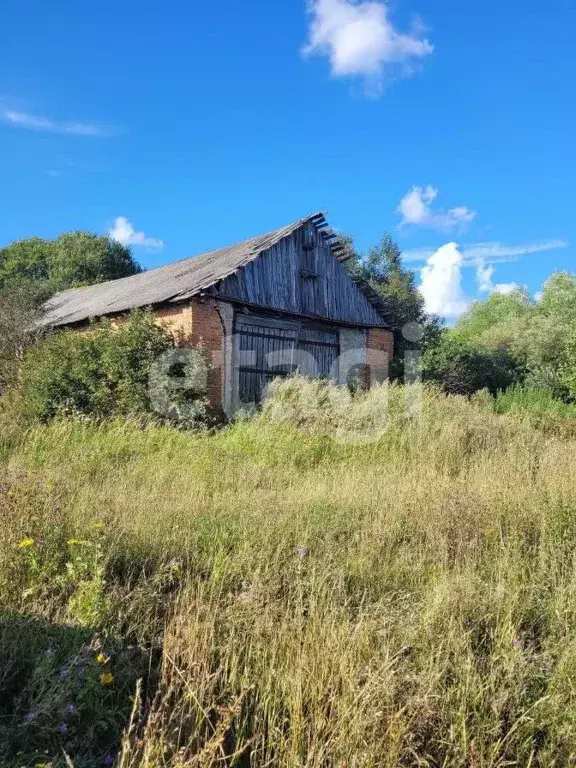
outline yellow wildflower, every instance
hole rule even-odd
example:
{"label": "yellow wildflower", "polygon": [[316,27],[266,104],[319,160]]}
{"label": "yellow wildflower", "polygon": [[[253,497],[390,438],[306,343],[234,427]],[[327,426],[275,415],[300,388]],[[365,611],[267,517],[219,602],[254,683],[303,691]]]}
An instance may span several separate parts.
{"label": "yellow wildflower", "polygon": [[105,673],[101,674],[99,679],[102,686],[106,686],[111,684],[112,683],[114,678],[112,674],[113,673]]}
{"label": "yellow wildflower", "polygon": [[102,530],[104,526],[102,522],[97,522],[93,524],[92,528],[95,530]]}
{"label": "yellow wildflower", "polygon": [[23,549],[27,549],[33,547],[35,544],[35,540],[32,538],[25,538],[19,542],[19,548]]}
{"label": "yellow wildflower", "polygon": [[96,661],[100,664],[106,664],[108,660],[108,658],[101,652],[96,656]]}
{"label": "yellow wildflower", "polygon": [[75,538],[72,538],[67,541],[67,544],[71,546],[74,545],[79,544],[80,542],[79,540]]}

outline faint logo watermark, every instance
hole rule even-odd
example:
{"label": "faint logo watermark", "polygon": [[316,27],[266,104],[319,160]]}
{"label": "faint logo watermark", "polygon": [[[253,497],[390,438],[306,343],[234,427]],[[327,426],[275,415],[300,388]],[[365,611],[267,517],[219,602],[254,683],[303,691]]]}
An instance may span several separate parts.
{"label": "faint logo watermark", "polygon": [[[298,375],[314,380],[325,379],[327,384],[322,389],[323,408],[333,409],[335,427],[333,437],[338,441],[356,445],[377,441],[389,427],[389,376],[392,362],[385,350],[361,346],[353,346],[344,350],[327,364],[321,355],[294,345],[268,351],[241,348],[242,334],[237,333],[227,339],[234,352],[227,358],[229,369],[224,368],[222,350],[209,353],[193,348],[179,347],[163,353],[154,363],[150,374],[149,391],[152,408],[159,414],[173,421],[192,422],[200,418],[205,407],[210,378],[221,383],[220,405],[227,418],[232,419],[239,413],[253,410],[268,398],[272,381]],[[406,385],[402,390],[404,415],[412,419],[420,419],[422,404],[422,352],[417,346],[422,340],[425,331],[420,323],[408,323],[401,330],[402,337],[409,345],[394,362],[394,369]],[[317,407],[317,403],[299,401],[295,398],[290,407],[303,410],[300,414],[294,412],[294,419],[299,420]],[[362,390],[377,389],[371,398],[362,398]]]}
{"label": "faint logo watermark", "polygon": [[152,407],[156,413],[171,420],[181,422],[194,422],[201,416],[204,410],[205,399],[208,388],[209,367],[205,353],[197,349],[181,347],[168,350],[158,357],[153,364],[149,379],[149,396]]}

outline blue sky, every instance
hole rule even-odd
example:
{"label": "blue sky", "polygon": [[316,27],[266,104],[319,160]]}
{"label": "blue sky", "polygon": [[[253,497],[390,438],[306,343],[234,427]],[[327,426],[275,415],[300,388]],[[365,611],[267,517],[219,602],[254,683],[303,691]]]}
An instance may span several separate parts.
{"label": "blue sky", "polygon": [[397,0],[388,3],[345,0],[291,0],[203,3],[58,2],[5,0],[0,13],[0,244],[32,235],[50,237],[74,228],[109,233],[134,244],[135,256],[148,268],[257,234],[322,208],[335,228],[352,234],[361,249],[373,244],[385,230],[397,237],[411,266],[419,272],[429,308],[451,316],[460,312],[471,298],[520,284],[535,293],[553,269],[575,269],[576,238],[573,181],[576,177],[576,55],[573,44],[576,8],[572,0],[457,3],[450,0]]}

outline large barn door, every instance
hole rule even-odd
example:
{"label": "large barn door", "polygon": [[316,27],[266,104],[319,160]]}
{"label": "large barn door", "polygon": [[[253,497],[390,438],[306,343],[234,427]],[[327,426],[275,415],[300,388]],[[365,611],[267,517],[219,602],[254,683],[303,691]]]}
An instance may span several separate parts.
{"label": "large barn door", "polygon": [[327,330],[311,327],[301,326],[299,330],[298,349],[305,353],[299,356],[299,373],[317,378],[329,379],[332,375],[335,379],[333,367],[339,355],[339,335],[337,331]]}
{"label": "large barn door", "polygon": [[271,319],[248,316],[236,316],[236,347],[238,358],[239,382],[239,398],[241,404],[259,403],[264,394],[266,386],[277,376],[287,376],[295,370],[294,361],[298,335],[298,325],[280,322]]}
{"label": "large barn door", "polygon": [[298,323],[248,315],[237,315],[235,325],[239,399],[241,404],[259,403],[263,397],[268,384],[278,376],[284,377],[296,372],[316,378],[328,378],[334,374],[334,364],[339,354],[339,331],[315,327]]}

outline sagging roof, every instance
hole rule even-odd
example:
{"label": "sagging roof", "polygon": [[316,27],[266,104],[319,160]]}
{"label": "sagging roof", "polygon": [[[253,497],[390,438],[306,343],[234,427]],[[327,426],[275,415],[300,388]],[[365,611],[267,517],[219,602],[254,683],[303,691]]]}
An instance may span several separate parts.
{"label": "sagging roof", "polygon": [[[58,293],[45,304],[43,323],[48,326],[71,325],[99,317],[117,314],[138,308],[184,301],[209,289],[225,278],[233,274],[311,220],[319,229],[327,226],[323,213],[316,213],[280,228],[237,244],[205,253],[131,276],[82,288],[72,289]],[[385,308],[379,296],[364,282],[353,278],[379,314],[386,320]],[[328,233],[327,238],[336,257],[343,252],[334,234]]]}

